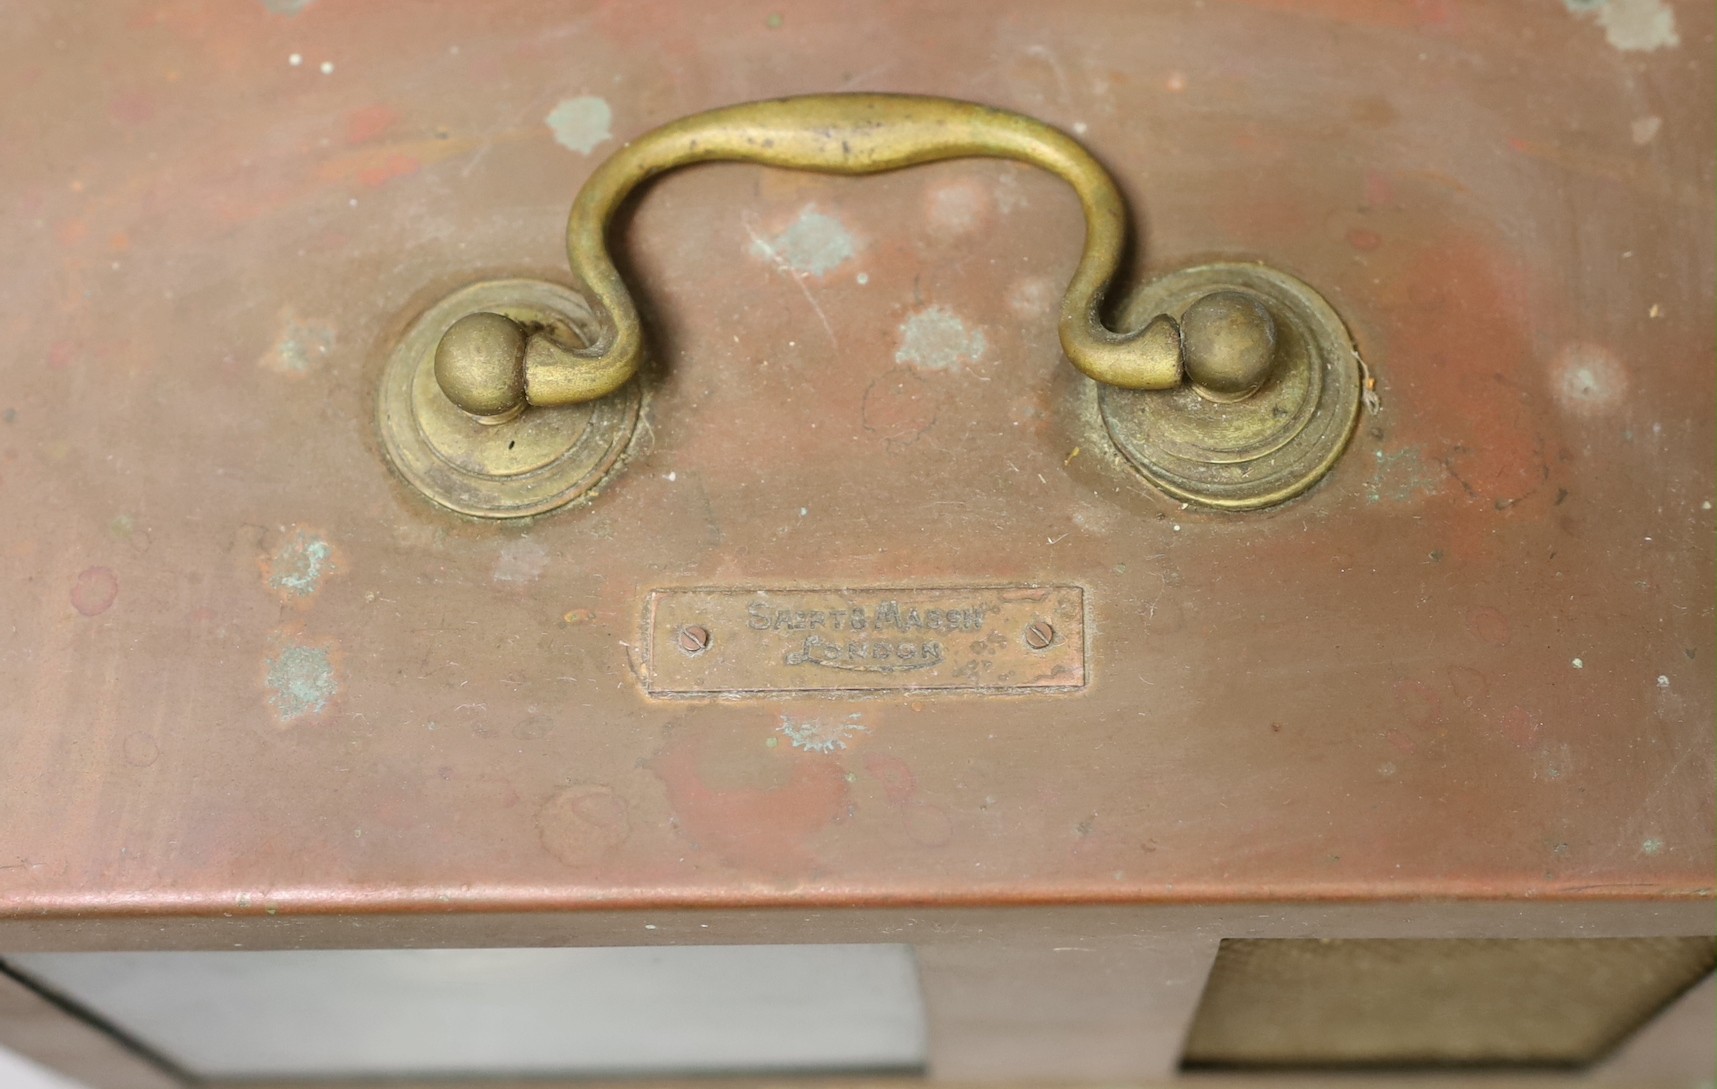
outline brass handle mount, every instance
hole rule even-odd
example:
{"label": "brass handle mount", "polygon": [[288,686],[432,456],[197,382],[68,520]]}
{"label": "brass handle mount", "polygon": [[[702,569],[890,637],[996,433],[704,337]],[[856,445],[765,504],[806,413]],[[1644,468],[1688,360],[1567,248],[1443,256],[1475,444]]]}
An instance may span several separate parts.
{"label": "brass handle mount", "polygon": [[476,313],[459,320],[440,341],[435,376],[449,399],[478,418],[503,423],[527,405],[554,406],[594,400],[617,390],[637,372],[644,343],[637,309],[608,252],[605,232],[617,209],[641,182],[677,167],[708,161],[736,161],[835,174],[864,175],[942,160],[973,157],[1010,159],[1040,166],[1068,182],[1081,202],[1087,224],[1083,253],[1061,304],[1058,331],[1066,356],[1079,370],[1099,382],[1127,389],[1158,390],[1179,386],[1184,372],[1213,399],[1228,400],[1251,393],[1269,373],[1274,334],[1269,314],[1258,304],[1232,292],[1198,311],[1185,342],[1174,319],[1164,316],[1131,333],[1107,329],[1098,311],[1123,254],[1127,221],[1124,200],[1109,173],[1076,141],[1048,124],[1021,114],[945,98],[881,94],[820,94],[732,106],[697,114],[653,130],[617,151],[590,176],[573,203],[566,232],[570,268],[589,292],[604,329],[596,342],[578,348],[494,314]]}

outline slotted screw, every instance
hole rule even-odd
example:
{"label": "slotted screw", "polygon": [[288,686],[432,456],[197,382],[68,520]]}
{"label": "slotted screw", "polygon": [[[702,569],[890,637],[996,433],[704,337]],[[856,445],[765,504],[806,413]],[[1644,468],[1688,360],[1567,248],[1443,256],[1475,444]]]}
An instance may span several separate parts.
{"label": "slotted screw", "polygon": [[677,642],[680,649],[688,655],[694,655],[702,652],[708,648],[711,640],[711,635],[707,628],[695,625],[688,625],[680,629],[677,634]]}

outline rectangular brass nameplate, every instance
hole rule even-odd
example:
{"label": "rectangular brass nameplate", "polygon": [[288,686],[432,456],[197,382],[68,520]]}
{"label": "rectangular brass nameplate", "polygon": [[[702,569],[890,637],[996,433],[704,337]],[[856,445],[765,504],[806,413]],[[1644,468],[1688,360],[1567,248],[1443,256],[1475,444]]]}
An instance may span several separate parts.
{"label": "rectangular brass nameplate", "polygon": [[865,692],[950,690],[992,692],[1058,690],[1082,687],[1086,679],[1083,590],[1075,586],[1013,586],[910,588],[746,589],[656,590],[648,598],[644,688],[653,695],[751,694],[839,691]]}

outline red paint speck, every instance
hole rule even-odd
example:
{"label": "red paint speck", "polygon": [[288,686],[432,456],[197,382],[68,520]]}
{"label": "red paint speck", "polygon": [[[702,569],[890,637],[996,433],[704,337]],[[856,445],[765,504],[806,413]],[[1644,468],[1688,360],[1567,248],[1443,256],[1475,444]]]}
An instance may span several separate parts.
{"label": "red paint speck", "polygon": [[395,179],[416,173],[421,167],[420,161],[412,156],[401,153],[395,153],[388,156],[383,160],[360,171],[356,176],[359,183],[368,188],[377,188]]}
{"label": "red paint speck", "polygon": [[1426,386],[1415,413],[1417,421],[1447,420],[1437,435],[1425,435],[1427,459],[1443,464],[1470,499],[1500,512],[1539,491],[1551,476],[1544,433],[1546,401],[1519,370],[1520,360],[1535,358],[1532,300],[1540,289],[1533,276],[1494,241],[1458,235],[1401,240],[1379,252],[1398,257],[1399,276],[1380,279],[1380,300],[1397,320],[1391,337],[1397,353],[1408,350],[1437,381]]}
{"label": "red paint speck", "polygon": [[1346,239],[1349,245],[1356,250],[1369,252],[1377,249],[1382,244],[1382,236],[1375,231],[1361,227],[1355,227],[1347,232]]}
{"label": "red paint speck", "polygon": [[62,221],[55,226],[55,236],[60,245],[68,247],[76,246],[86,238],[89,232],[89,225],[83,220],[74,218]]}
{"label": "red paint speck", "polygon": [[1394,188],[1392,179],[1386,174],[1376,171],[1367,171],[1363,180],[1362,205],[1370,209],[1386,208],[1394,204]]}
{"label": "red paint speck", "polygon": [[148,122],[156,116],[156,107],[154,101],[147,95],[139,93],[131,93],[114,96],[109,102],[109,115],[115,123],[125,126],[141,125]]}
{"label": "red paint speck", "polygon": [[1468,626],[1472,633],[1485,642],[1498,647],[1507,646],[1511,637],[1511,628],[1507,617],[1498,610],[1490,607],[1478,607],[1471,610],[1468,615]]}
{"label": "red paint speck", "polygon": [[1454,22],[1457,14],[1454,0],[1415,0],[1414,7],[1423,25],[1430,26],[1446,27]]}
{"label": "red paint speck", "polygon": [[61,340],[55,342],[49,347],[47,361],[50,368],[57,369],[63,369],[71,364],[76,354],[76,347],[71,341]]}
{"label": "red paint speck", "polygon": [[350,145],[357,145],[373,141],[388,132],[399,120],[400,116],[396,110],[384,104],[374,104],[356,110],[347,115],[345,127],[345,140]]}
{"label": "red paint speck", "polygon": [[682,834],[708,849],[712,849],[731,864],[771,872],[797,872],[815,861],[814,837],[848,810],[848,789],[845,770],[837,760],[823,758],[807,759],[798,754],[778,756],[787,763],[786,782],[774,787],[727,786],[704,779],[705,772],[719,769],[721,755],[711,742],[692,740],[669,745],[649,763],[662,782]]}
{"label": "red paint speck", "polygon": [[96,616],[108,610],[116,599],[119,587],[117,576],[109,567],[91,566],[79,574],[70,592],[71,603],[78,612],[85,616]]}
{"label": "red paint speck", "polygon": [[890,802],[897,805],[905,804],[916,792],[915,777],[904,760],[896,756],[879,754],[865,757],[864,768],[882,784],[885,794]]}
{"label": "red paint speck", "polygon": [[1443,716],[1441,695],[1427,685],[1419,681],[1405,680],[1395,684],[1396,701],[1411,726],[1428,727],[1441,723]]}
{"label": "red paint speck", "polygon": [[1514,707],[1503,716],[1501,723],[1501,731],[1508,740],[1516,746],[1523,749],[1530,748],[1537,740],[1540,730],[1540,723],[1531,713],[1520,707]]}

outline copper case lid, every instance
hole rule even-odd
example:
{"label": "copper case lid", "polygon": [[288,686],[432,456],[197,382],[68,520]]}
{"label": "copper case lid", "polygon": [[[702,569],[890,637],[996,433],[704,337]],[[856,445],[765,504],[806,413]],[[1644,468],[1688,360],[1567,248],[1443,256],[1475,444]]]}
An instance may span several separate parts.
{"label": "copper case lid", "polygon": [[[443,6],[427,19],[382,6],[317,4],[289,17],[249,2],[220,8],[32,5],[0,43],[0,137],[7,216],[0,220],[0,495],[6,503],[0,666],[6,730],[0,913],[15,919],[706,905],[859,905],[1455,899],[1706,903],[1713,852],[1713,127],[1708,5],[1677,7],[1679,45],[1632,50],[1561,5],[1462,7],[1454,22],[1373,6],[954,4],[908,25],[851,4],[796,4],[778,26],[745,4],[605,7],[554,36],[531,5]],[[424,503],[385,466],[372,408],[384,358],[418,312],[460,284],[490,276],[556,277],[566,203],[597,159],[630,136],[694,108],[833,85],[977,96],[1076,131],[1120,179],[1146,234],[1139,274],[1220,258],[1262,258],[1317,285],[1352,330],[1381,398],[1330,477],[1291,504],[1242,516],[1188,510],[1148,488],[1107,443],[1092,389],[1060,360],[1052,308],[1076,258],[1080,211],[1054,179],[1006,164],[962,161],[858,180],[715,166],[676,173],[642,195],[615,232],[652,336],[642,415],[622,470],[581,503],[524,525],[477,524]],[[660,699],[644,684],[650,595],[693,589],[1076,587],[1083,683],[1047,691],[803,692]]]}

